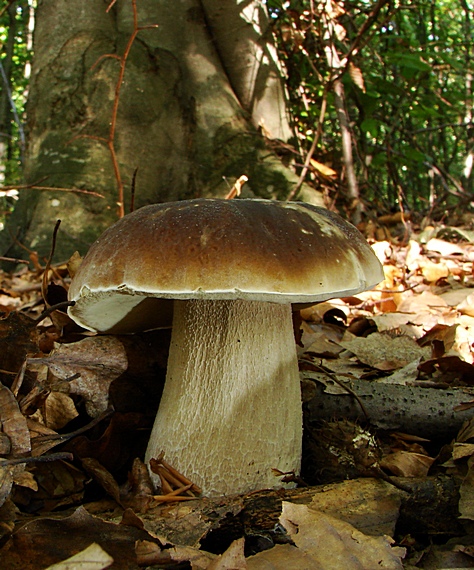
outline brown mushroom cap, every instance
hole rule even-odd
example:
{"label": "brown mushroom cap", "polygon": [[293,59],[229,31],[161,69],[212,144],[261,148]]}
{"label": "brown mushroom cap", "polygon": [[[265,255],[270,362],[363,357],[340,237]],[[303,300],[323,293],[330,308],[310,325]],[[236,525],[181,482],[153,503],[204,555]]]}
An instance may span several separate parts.
{"label": "brown mushroom cap", "polygon": [[332,212],[305,203],[250,200],[198,199],[146,206],[124,217],[106,231],[91,247],[71,284],[69,298],[77,303],[69,309],[70,316],[85,328],[99,331],[130,332],[164,325],[168,319],[165,315],[160,322],[158,314],[164,315],[162,299],[235,299],[265,301],[280,303],[310,303],[336,297],[347,296],[372,287],[383,279],[383,271],[375,255],[358,230]]}

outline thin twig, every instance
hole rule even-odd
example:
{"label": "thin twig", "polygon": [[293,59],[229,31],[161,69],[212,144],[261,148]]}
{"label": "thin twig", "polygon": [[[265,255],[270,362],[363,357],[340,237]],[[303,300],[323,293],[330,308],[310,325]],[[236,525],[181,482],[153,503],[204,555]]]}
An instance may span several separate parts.
{"label": "thin twig", "polygon": [[202,489],[200,488],[190,480],[181,473],[174,468],[162,458],[160,463],[175,477],[182,483],[185,485],[191,485],[193,490],[198,493],[202,493]]}
{"label": "thin twig", "polygon": [[325,366],[318,365],[306,359],[303,358],[299,360],[307,366],[311,368],[316,372],[321,372],[325,374],[331,378],[336,384],[346,391],[355,398],[361,409],[366,419],[366,421],[370,423],[370,418],[368,413],[360,397],[349,387],[338,379],[336,375],[324,367]]}
{"label": "thin twig", "polygon": [[133,173],[131,184],[131,192],[130,209],[130,213],[134,211],[135,207],[135,201],[136,183],[136,179],[138,171],[138,167],[136,167]]}
{"label": "thin twig", "polygon": [[13,258],[8,257],[0,256],[0,261],[11,262],[21,264],[28,264],[31,262],[26,260],[21,259]]}
{"label": "thin twig", "polygon": [[43,273],[42,280],[42,286],[41,290],[43,299],[46,307],[50,306],[47,300],[47,294],[49,275],[49,271],[51,267],[52,258],[53,258],[56,245],[57,234],[62,220],[57,220],[55,226],[53,230],[52,240],[50,254],[46,262],[46,265]]}
{"label": "thin twig", "polygon": [[97,192],[74,188],[57,187],[47,186],[39,186],[35,184],[27,184],[25,185],[18,185],[0,186],[0,191],[19,190],[28,189],[46,191],[57,191],[64,192],[79,193],[97,197],[104,199],[105,196]]}
{"label": "thin twig", "polygon": [[41,313],[37,318],[33,319],[34,323],[38,324],[42,321],[52,313],[57,310],[60,310],[75,305],[75,301],[64,301],[51,306],[50,306]]}
{"label": "thin twig", "polygon": [[323,130],[324,117],[326,112],[328,91],[327,86],[326,87],[323,96],[317,128],[311,147],[307,154],[303,167],[298,180],[295,186],[292,190],[287,198],[287,202],[293,200],[297,195],[305,179],[307,173],[311,164],[311,160],[316,149],[318,142]]}
{"label": "thin twig", "polygon": [[[107,145],[110,155],[117,185],[117,205],[118,209],[117,214],[120,219],[125,215],[124,198],[124,187],[115,146],[115,136],[117,124],[117,119],[121,88],[123,84],[126,66],[130,51],[138,33],[143,30],[155,28],[159,26],[153,24],[142,27],[138,26],[138,16],[136,0],[132,0],[133,20],[133,29],[124,51],[121,57],[115,54],[106,54],[100,57],[96,62],[93,67],[102,60],[108,57],[114,58],[118,61],[120,66],[119,73],[115,87],[115,93],[112,110],[109,134],[107,140],[99,137],[85,136],[88,138],[99,140]],[[114,5],[116,0],[112,0],[107,9],[107,13]]]}
{"label": "thin twig", "polygon": [[0,10],[0,17],[2,17],[9,8],[16,0],[9,0],[5,6]]}
{"label": "thin twig", "polygon": [[[113,407],[109,407],[101,414],[90,422],[85,426],[67,434],[55,434],[35,437],[33,440],[34,444],[47,442],[52,441],[64,442],[69,440],[76,436],[81,435],[94,427],[102,421],[112,415],[115,411]],[[28,359],[34,361],[39,359]]]}
{"label": "thin twig", "polygon": [[169,494],[167,495],[157,495],[153,496],[153,500],[160,502],[180,502],[194,500],[196,499],[196,497],[186,496],[181,496],[183,495],[177,496]]}
{"label": "thin twig", "polygon": [[34,463],[43,463],[55,461],[60,460],[65,460],[72,461],[74,458],[73,454],[68,452],[59,452],[57,453],[53,453],[36,457],[20,457],[4,458],[0,458],[0,467],[17,465],[25,463],[29,464]]}

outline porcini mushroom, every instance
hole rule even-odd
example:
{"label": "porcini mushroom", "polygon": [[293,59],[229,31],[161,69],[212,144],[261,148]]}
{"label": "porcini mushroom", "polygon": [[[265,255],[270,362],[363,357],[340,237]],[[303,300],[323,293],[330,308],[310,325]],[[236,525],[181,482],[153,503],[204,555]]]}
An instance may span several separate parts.
{"label": "porcini mushroom", "polygon": [[68,312],[79,325],[97,332],[131,332],[162,326],[167,316],[166,305],[173,304],[173,326],[166,382],[147,451],[147,461],[164,449],[166,460],[201,487],[206,495],[238,493],[280,485],[271,468],[299,473],[302,436],[302,411],[298,369],[292,322],[292,304],[305,304],[353,294],[372,287],[384,278],[381,266],[369,245],[355,228],[327,210],[303,203],[250,200],[201,199],[146,206],[120,219],[93,244],[72,281],[68,297],[76,303]]}

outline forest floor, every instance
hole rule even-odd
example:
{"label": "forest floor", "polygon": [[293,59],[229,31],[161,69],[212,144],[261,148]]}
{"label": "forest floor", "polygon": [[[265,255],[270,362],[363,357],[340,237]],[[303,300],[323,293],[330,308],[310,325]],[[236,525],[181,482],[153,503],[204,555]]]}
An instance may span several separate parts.
{"label": "forest floor", "polygon": [[386,238],[371,244],[385,268],[385,281],[373,290],[353,297],[325,302],[302,311],[297,344],[301,374],[305,432],[302,474],[278,474],[297,488],[260,491],[242,496],[203,498],[161,457],[158,462],[163,488],[154,490],[141,460],[165,378],[169,331],[159,331],[126,337],[85,335],[60,311],[44,314],[44,307],[65,301],[69,279],[66,264],[59,264],[44,272],[45,263],[33,256],[30,265],[12,274],[0,273],[0,423],[0,567],[11,570],[79,568],[107,568],[278,569],[474,568],[474,232],[470,228],[430,227],[405,239],[403,225],[384,228]]}

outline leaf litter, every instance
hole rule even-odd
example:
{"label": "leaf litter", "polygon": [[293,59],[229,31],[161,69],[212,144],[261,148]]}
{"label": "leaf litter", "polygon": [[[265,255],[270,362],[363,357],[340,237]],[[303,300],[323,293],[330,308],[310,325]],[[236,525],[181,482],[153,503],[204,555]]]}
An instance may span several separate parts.
{"label": "leaf litter", "polygon": [[[161,331],[130,337],[89,335],[69,321],[66,314],[43,316],[39,269],[0,274],[0,424],[0,564],[9,568],[64,568],[87,561],[91,568],[187,567],[208,569],[259,568],[429,568],[469,564],[474,554],[469,537],[474,514],[474,357],[474,245],[458,233],[435,232],[399,246],[394,239],[372,244],[384,266],[386,279],[374,290],[353,297],[326,302],[303,310],[299,347],[305,427],[303,466],[297,489],[282,491],[259,491],[243,497],[201,498],[194,484],[159,457],[154,467],[161,479],[161,489],[153,488],[142,458],[164,381],[169,333]],[[63,300],[68,281],[67,266],[55,266],[51,293]]]}

